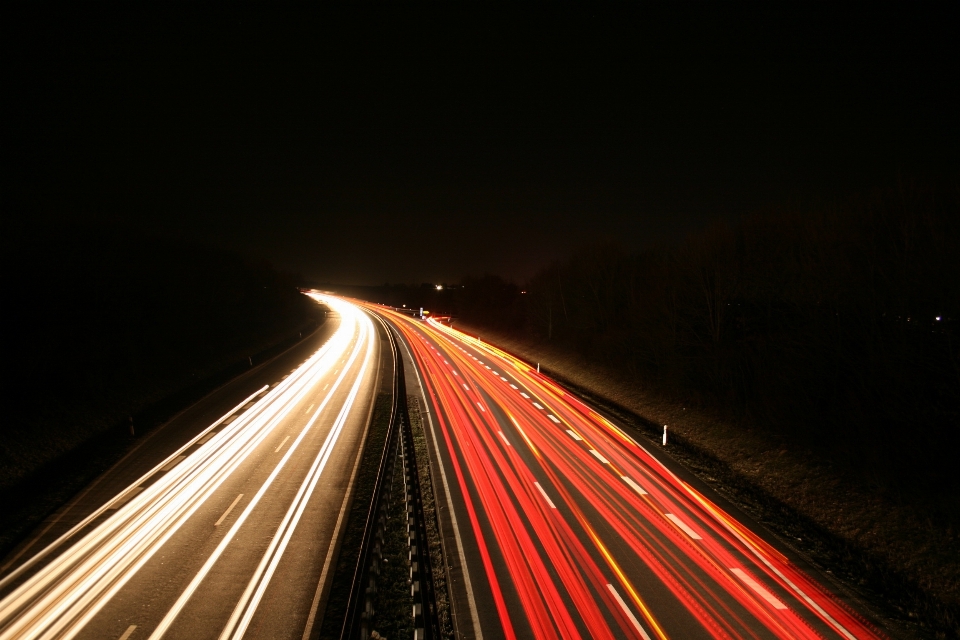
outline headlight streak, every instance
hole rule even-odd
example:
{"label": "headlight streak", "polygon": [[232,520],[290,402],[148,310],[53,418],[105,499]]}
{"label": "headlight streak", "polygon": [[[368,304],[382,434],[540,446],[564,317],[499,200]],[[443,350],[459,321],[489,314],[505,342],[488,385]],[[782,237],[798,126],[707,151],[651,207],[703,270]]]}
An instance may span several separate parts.
{"label": "headlight streak", "polygon": [[[360,340],[367,343],[366,357],[362,368],[335,422],[300,489],[272,540],[269,547],[230,619],[220,637],[222,640],[242,638],[272,577],[315,488],[337,441],[363,382],[373,353],[374,343],[372,339]],[[369,336],[374,330],[369,318],[364,318],[364,337]]]}
{"label": "headlight streak", "polygon": [[268,384],[246,398],[208,427],[137,480],[112,500],[108,501],[39,552],[17,567],[7,575],[0,579],[0,589],[4,588],[35,565],[49,554],[86,527],[140,485],[145,482],[211,431],[249,402],[269,389]]}
{"label": "headlight streak", "polygon": [[[0,639],[73,637],[153,555],[312,389],[318,380],[336,365],[351,342],[355,342],[354,357],[359,353],[363,340],[357,338],[359,310],[338,301],[330,301],[342,317],[341,326],[322,348],[294,373],[264,396],[257,404],[120,508],[111,516],[17,587],[0,602]],[[37,555],[42,558],[83,527],[79,525]],[[179,450],[186,450],[212,429],[222,424],[224,416]],[[348,370],[348,365],[313,418],[313,422]],[[158,472],[156,468],[123,493],[129,492]],[[26,570],[21,568],[4,579],[8,584]],[[105,509],[80,524],[86,526]],[[25,565],[32,566],[38,562],[36,556]]]}
{"label": "headlight streak", "polygon": [[[340,375],[310,420],[287,450],[283,457],[248,504],[214,551],[152,633],[150,640],[161,638],[169,628],[223,553],[235,537],[242,526],[287,462],[292,456],[323,411],[336,390],[349,371],[364,345],[365,329],[367,325],[357,323],[361,330],[361,335],[357,341],[346,366],[342,367]],[[356,322],[359,312],[349,313],[355,309],[340,302],[337,309],[340,313],[342,322],[349,318]],[[326,445],[334,434],[333,428],[328,435]],[[334,299],[326,302],[332,306],[339,302]]]}
{"label": "headlight streak", "polygon": [[[483,511],[471,511],[471,522],[488,575],[493,569],[490,551],[503,554],[508,577],[521,597],[522,611],[536,634],[567,636],[573,630],[554,607],[559,601],[551,594],[552,576],[544,584],[537,563],[543,553],[589,630],[596,635],[595,605],[582,600],[602,600],[625,634],[647,634],[630,620],[631,613],[606,586],[610,583],[564,518],[570,512],[617,581],[655,636],[667,636],[602,538],[614,534],[646,565],[712,637],[754,637],[761,628],[779,637],[822,637],[808,617],[844,638],[874,638],[878,632],[829,594],[774,549],[681,480],[631,437],[521,360],[431,320],[426,325],[382,310],[404,332],[420,370],[469,510],[472,493],[478,497]],[[540,467],[534,476],[521,455],[505,440],[507,423],[497,420],[498,411],[504,413]],[[476,521],[484,515],[496,541],[492,550],[485,550],[484,532]],[[559,509],[548,509],[539,494],[529,501],[536,479]],[[597,531],[579,504],[588,504],[609,533]],[[536,531],[536,544],[529,546],[518,527]],[[503,606],[495,576],[490,576],[498,609]],[[513,631],[512,610],[500,614]],[[512,371],[517,384],[492,370]],[[516,519],[508,512],[515,506],[524,517]],[[534,400],[546,406],[542,413],[532,406]]]}

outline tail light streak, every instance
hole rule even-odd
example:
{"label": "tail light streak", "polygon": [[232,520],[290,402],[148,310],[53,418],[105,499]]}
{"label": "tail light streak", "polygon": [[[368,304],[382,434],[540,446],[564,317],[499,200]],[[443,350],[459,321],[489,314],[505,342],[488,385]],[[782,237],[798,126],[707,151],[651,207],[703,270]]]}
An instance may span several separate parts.
{"label": "tail light streak", "polygon": [[[387,313],[406,337],[427,390],[464,498],[506,637],[515,637],[515,621],[524,617],[537,637],[577,637],[585,626],[594,637],[612,637],[611,622],[617,621],[622,634],[666,638],[667,632],[630,578],[618,557],[624,544],[711,636],[720,638],[759,637],[760,628],[779,637],[815,638],[827,629],[847,639],[879,637],[876,631],[768,545],[678,478],[631,437],[531,367],[504,352],[430,320],[427,326]],[[514,427],[533,461],[509,443],[507,423]],[[520,609],[507,606],[501,587],[510,585],[521,603]],[[613,552],[603,540],[613,534],[623,543]],[[625,600],[613,585],[622,585]],[[493,570],[501,561],[506,569]],[[590,516],[581,508],[589,504]]]}

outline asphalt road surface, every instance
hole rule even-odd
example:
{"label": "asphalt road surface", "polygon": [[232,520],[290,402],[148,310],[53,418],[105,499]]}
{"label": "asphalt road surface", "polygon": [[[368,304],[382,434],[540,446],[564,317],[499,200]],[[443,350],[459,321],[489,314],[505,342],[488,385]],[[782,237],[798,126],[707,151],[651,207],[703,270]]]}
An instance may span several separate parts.
{"label": "asphalt road surface", "polygon": [[272,384],[265,384],[202,428],[169,424],[48,523],[8,561],[0,580],[0,640],[19,638],[123,638],[303,638],[315,627],[356,465],[381,375],[382,331],[366,313],[337,299],[326,301],[333,311],[313,354]]}
{"label": "asphalt road surface", "polygon": [[879,638],[882,634],[851,606],[776,547],[756,525],[737,518],[716,499],[658,460],[658,454],[523,361],[435,322],[427,323],[377,307],[400,330],[417,371],[408,376],[408,392],[425,397],[425,420],[440,505],[439,511],[456,627],[464,638],[854,638]]}

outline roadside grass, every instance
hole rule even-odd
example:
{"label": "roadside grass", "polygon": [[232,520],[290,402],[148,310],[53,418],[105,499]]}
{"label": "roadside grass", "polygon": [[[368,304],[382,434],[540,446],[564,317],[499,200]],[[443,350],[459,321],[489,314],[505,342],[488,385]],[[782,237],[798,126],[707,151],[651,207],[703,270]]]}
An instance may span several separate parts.
{"label": "roadside grass", "polygon": [[[165,381],[163,385],[121,396],[109,411],[96,412],[85,406],[61,410],[44,418],[44,424],[35,425],[18,436],[7,430],[0,443],[0,558],[4,557],[32,530],[135,447],[139,439],[209,393],[249,369],[250,365],[266,361],[295,344],[323,323],[322,311],[302,325],[290,325],[262,338],[242,351],[224,356],[195,372],[186,372],[179,379]],[[133,417],[136,436],[130,437],[128,415]]]}
{"label": "roadside grass", "polygon": [[835,585],[863,602],[893,632],[937,638],[960,637],[960,538],[950,509],[934,508],[921,499],[872,485],[837,468],[830,460],[800,448],[770,433],[732,424],[700,410],[660,398],[610,370],[557,349],[457,323],[457,328],[502,348],[534,364],[572,390],[581,393],[634,428],[652,446],[658,448],[663,425],[668,423],[670,435],[667,453],[775,534],[778,538],[836,581]]}

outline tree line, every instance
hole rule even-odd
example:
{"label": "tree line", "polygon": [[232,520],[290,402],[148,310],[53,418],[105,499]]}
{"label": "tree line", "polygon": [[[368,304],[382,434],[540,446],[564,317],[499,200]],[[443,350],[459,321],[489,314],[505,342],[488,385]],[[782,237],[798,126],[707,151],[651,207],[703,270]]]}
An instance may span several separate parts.
{"label": "tree line", "polygon": [[748,217],[733,223],[719,222],[673,246],[633,253],[614,246],[592,247],[546,267],[522,287],[493,276],[465,280],[458,311],[465,321],[551,345],[601,364],[620,377],[687,404],[707,408],[746,427],[765,429],[811,448],[826,451],[883,483],[909,483],[938,491],[959,484],[952,460],[960,435],[960,344],[956,333],[960,316],[960,210],[956,186],[919,187],[903,185],[840,205]]}

